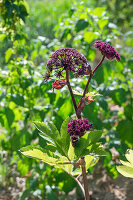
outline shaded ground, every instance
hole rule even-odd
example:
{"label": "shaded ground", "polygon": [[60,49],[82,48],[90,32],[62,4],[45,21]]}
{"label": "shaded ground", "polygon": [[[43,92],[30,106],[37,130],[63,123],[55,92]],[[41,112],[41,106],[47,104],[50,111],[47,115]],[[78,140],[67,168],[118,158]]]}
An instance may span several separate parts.
{"label": "shaded ground", "polygon": [[94,175],[89,177],[90,192],[91,192],[93,198],[91,199],[94,200],[133,200],[133,179],[124,177],[125,176],[120,175],[115,179],[113,179],[109,176],[107,174],[105,170],[102,170],[97,173],[96,174],[96,169]]}
{"label": "shaded ground", "polygon": [[[88,175],[89,189],[91,197],[91,200],[133,200],[133,179],[128,178],[124,177],[121,175],[116,179],[112,179],[112,178],[108,176],[105,170],[98,166],[95,169],[95,170],[92,175]],[[15,177],[15,182],[11,185],[7,187],[0,187],[0,200],[18,200],[22,193],[25,189],[25,178]],[[73,196],[74,192],[75,191],[71,192],[69,198],[68,196],[68,200],[72,199],[73,200],[78,200]],[[29,197],[25,199],[28,200],[35,200],[40,198],[30,197]],[[77,199],[80,200],[82,199]]]}

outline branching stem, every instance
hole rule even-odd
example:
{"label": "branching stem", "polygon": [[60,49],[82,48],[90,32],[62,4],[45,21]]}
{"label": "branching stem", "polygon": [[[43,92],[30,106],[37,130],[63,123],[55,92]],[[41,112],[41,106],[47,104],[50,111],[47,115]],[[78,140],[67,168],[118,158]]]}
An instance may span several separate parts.
{"label": "branching stem", "polygon": [[73,104],[75,111],[75,112],[77,116],[77,118],[81,118],[80,117],[77,113],[77,107],[76,103],[72,89],[69,81],[69,72],[66,68],[66,79],[68,88],[72,99]]}
{"label": "branching stem", "polygon": [[105,57],[106,56],[103,56],[99,63],[97,65],[94,69],[90,75],[85,88],[84,91],[82,98],[85,97],[86,92],[91,79],[95,72],[102,63]]}

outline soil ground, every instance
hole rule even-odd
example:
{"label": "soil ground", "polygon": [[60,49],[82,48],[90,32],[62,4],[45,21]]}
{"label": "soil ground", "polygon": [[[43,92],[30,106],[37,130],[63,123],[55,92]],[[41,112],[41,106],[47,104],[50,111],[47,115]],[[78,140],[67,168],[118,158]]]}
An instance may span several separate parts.
{"label": "soil ground", "polygon": [[[124,177],[125,176],[119,175],[116,179],[112,179],[107,173],[105,169],[103,169],[96,167],[92,175],[88,175],[88,182],[91,199],[92,200],[133,200],[133,179]],[[11,185],[7,187],[0,187],[0,200],[18,200],[22,193],[25,189],[25,178],[22,178],[18,176],[15,177],[15,182]],[[72,191],[68,197],[68,200],[72,199],[73,200],[77,200],[77,199],[74,194],[74,190],[73,193]],[[39,200],[39,198],[36,198],[31,196],[31,197],[24,199],[27,200]],[[80,199],[78,198],[78,200],[82,200]]]}

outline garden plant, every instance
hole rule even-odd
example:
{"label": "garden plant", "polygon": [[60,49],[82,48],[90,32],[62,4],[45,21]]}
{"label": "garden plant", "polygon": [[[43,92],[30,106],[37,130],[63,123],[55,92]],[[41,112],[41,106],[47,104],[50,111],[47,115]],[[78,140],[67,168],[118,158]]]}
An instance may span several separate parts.
{"label": "garden plant", "polygon": [[[47,82],[55,77],[56,77],[55,81],[52,85],[53,90],[56,89],[61,90],[66,84],[70,93],[73,105],[75,110],[75,114],[74,118],[68,116],[66,120],[62,124],[60,134],[55,125],[51,122],[43,123],[45,122],[34,121],[35,126],[40,132],[40,136],[47,141],[47,145],[45,149],[33,145],[21,148],[21,153],[25,155],[37,158],[49,164],[62,169],[70,175],[79,185],[83,193],[86,200],[90,199],[88,188],[88,184],[86,172],[87,172],[88,168],[96,164],[99,156],[103,156],[107,154],[106,153],[98,141],[102,134],[102,130],[93,130],[93,123],[88,121],[86,118],[82,118],[82,111],[85,107],[85,106],[93,101],[93,97],[97,95],[96,93],[90,92],[87,93],[87,89],[92,77],[97,69],[100,67],[105,58],[111,60],[115,58],[118,61],[120,61],[120,57],[116,50],[108,43],[100,41],[95,41],[95,48],[98,48],[102,54],[102,57],[100,61],[92,71],[91,67],[87,61],[86,57],[73,48],[65,48],[57,50],[51,55],[47,63],[47,72],[44,76],[45,81]],[[73,94],[78,94],[71,87],[70,82],[70,78],[73,74],[77,77],[82,76],[89,76],[88,80],[83,93],[80,93],[81,97],[77,105]],[[78,179],[81,174],[83,175],[84,188]]]}
{"label": "garden plant", "polygon": [[[130,194],[126,190],[125,180],[130,182],[133,180],[124,177],[132,177],[133,119],[133,41],[132,37],[133,31],[132,4],[132,0],[125,1],[111,0],[92,1],[84,0],[83,1],[71,0],[64,1],[58,0],[54,3],[48,0],[0,0],[0,53],[1,57],[0,62],[0,198],[4,199],[23,200],[27,199],[32,200],[46,199],[49,200],[64,200],[76,197],[80,199],[86,194],[90,193],[90,198],[108,199],[108,195],[113,199],[117,198],[115,191],[118,191],[118,187],[122,187],[121,194],[123,200],[123,194],[130,199]],[[114,187],[109,193],[108,188],[112,187],[111,182],[115,183]],[[107,184],[103,183],[105,177],[107,178]],[[34,157],[39,159],[32,159],[29,157]],[[123,181],[117,181],[120,177]],[[123,174],[124,176],[120,176],[119,172]],[[118,49],[119,54],[114,50]],[[133,199],[131,190],[131,200]],[[120,160],[123,166],[120,166]],[[119,53],[121,57],[120,61]]]}

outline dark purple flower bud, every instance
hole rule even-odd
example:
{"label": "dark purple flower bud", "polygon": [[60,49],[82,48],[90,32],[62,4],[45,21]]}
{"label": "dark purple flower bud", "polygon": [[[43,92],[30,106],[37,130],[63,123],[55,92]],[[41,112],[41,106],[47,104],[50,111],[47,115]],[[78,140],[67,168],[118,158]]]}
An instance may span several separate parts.
{"label": "dark purple flower bud", "polygon": [[[74,141],[74,145],[76,145],[76,142],[79,140],[76,138],[79,138],[83,136],[84,135],[86,131],[91,130],[89,129],[93,128],[93,123],[90,123],[85,117],[84,119],[80,119],[74,120],[73,119],[69,122],[71,123],[68,123],[68,129],[67,131],[71,137],[71,140],[73,136],[75,139],[76,137],[75,143]],[[72,140],[72,144],[73,144],[73,140]]]}
{"label": "dark purple flower bud", "polygon": [[77,76],[84,75],[89,75],[91,72],[91,67],[88,63],[87,65],[83,64],[82,67],[80,67],[77,71]]}
{"label": "dark purple flower bud", "polygon": [[46,81],[50,78],[50,74],[48,73],[47,72],[44,76],[45,81]]}
{"label": "dark purple flower bud", "polygon": [[78,137],[76,136],[72,136],[71,138],[72,142],[72,146],[75,147],[78,140]]}
{"label": "dark purple flower bud", "polygon": [[96,41],[94,47],[99,49],[100,52],[101,50],[102,55],[103,55],[110,60],[114,59],[114,58],[118,61],[120,61],[120,57],[118,53],[113,46],[112,46],[108,43],[100,41]]}

